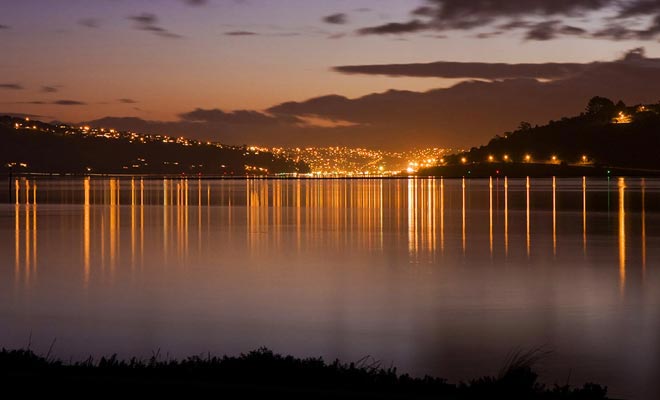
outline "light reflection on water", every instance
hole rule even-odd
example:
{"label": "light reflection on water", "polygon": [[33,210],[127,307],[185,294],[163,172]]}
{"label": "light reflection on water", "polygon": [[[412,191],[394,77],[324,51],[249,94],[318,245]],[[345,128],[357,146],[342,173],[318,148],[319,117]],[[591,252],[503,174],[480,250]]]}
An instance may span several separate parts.
{"label": "light reflection on water", "polygon": [[46,348],[57,337],[56,354],[66,358],[119,352],[121,356],[148,355],[157,348],[178,356],[204,352],[235,353],[265,345],[284,353],[356,360],[367,354],[416,374],[432,374],[457,379],[496,372],[508,351],[519,346],[546,345],[556,353],[544,365],[546,381],[563,380],[570,369],[574,382],[591,380],[608,384],[615,394],[643,398],[658,394],[654,378],[660,371],[659,329],[660,279],[654,267],[658,265],[660,182],[652,179],[509,179],[229,180],[112,178],[114,179],[16,179],[13,188],[15,203],[0,205],[0,238],[7,249],[0,255],[2,347],[24,347],[30,334]]}

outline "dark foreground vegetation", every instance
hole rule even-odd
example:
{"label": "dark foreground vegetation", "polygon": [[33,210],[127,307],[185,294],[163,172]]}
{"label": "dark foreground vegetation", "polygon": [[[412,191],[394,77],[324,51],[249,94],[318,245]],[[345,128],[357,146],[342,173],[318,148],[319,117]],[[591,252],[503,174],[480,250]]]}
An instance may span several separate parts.
{"label": "dark foreground vegetation", "polygon": [[179,394],[190,395],[208,393],[220,398],[253,395],[275,396],[287,398],[372,398],[403,399],[606,399],[607,388],[594,384],[585,384],[577,389],[564,385],[546,386],[538,382],[538,376],[533,370],[533,365],[542,354],[536,351],[512,354],[498,376],[478,378],[464,383],[452,384],[443,379],[431,377],[417,378],[398,374],[395,368],[382,369],[378,363],[366,358],[356,363],[344,364],[337,361],[328,364],[320,358],[299,359],[289,356],[280,356],[266,349],[261,349],[236,357],[195,356],[182,360],[160,360],[157,355],[148,360],[134,359],[123,361],[114,356],[97,360],[89,359],[83,362],[66,363],[37,355],[29,350],[4,350],[0,351],[0,378],[5,390],[21,389],[24,394],[38,392],[94,395]]}

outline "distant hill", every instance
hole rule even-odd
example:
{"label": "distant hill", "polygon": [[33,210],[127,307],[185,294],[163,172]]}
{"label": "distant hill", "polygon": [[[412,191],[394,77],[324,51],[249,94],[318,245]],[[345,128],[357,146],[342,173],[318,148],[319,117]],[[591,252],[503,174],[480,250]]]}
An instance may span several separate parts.
{"label": "distant hill", "polygon": [[66,125],[54,125],[22,118],[5,117],[0,117],[0,164],[5,167],[11,167],[15,173],[59,173],[144,174],[178,174],[228,176],[259,175],[283,173],[308,172],[310,167],[301,162],[297,162],[254,148],[227,146],[215,143],[193,141],[183,138],[116,131],[112,129],[98,129],[87,127],[74,127]]}
{"label": "distant hill", "polygon": [[594,97],[589,102],[584,112],[578,116],[552,121],[543,126],[533,126],[523,121],[517,130],[494,137],[488,144],[445,157],[443,165],[420,171],[420,175],[434,175],[449,172],[453,175],[476,171],[481,175],[493,175],[498,171],[511,171],[517,174],[523,174],[528,171],[543,175],[559,170],[590,175],[596,170],[617,169],[647,171],[660,170],[660,104],[627,106],[621,102],[615,103],[606,98]]}

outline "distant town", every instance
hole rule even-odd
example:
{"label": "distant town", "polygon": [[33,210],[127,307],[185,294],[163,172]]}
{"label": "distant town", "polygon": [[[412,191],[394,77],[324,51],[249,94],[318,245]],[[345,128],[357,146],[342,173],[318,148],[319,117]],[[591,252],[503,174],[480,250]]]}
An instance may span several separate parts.
{"label": "distant town", "polygon": [[[437,165],[444,162],[444,157],[452,152],[452,149],[428,148],[397,152],[374,149],[342,147],[313,147],[295,148],[247,146],[235,146],[209,141],[205,142],[182,137],[119,130],[109,127],[74,126],[63,124],[55,125],[33,120],[29,118],[4,117],[3,125],[10,125],[14,131],[55,135],[73,138],[120,141],[131,144],[169,144],[181,146],[185,148],[210,147],[232,152],[239,152],[245,157],[263,155],[272,155],[273,159],[285,160],[294,164],[308,166],[295,171],[272,169],[265,165],[247,162],[243,166],[243,171],[232,170],[230,175],[243,175],[247,176],[281,174],[297,175],[313,177],[354,176],[391,176],[403,173],[413,173],[420,169]],[[127,164],[119,166],[123,172],[136,174],[153,171],[149,166],[153,161],[145,155],[140,155]],[[16,168],[16,172],[30,172],[30,163],[26,160],[16,159],[6,161],[8,167]],[[183,162],[174,157],[167,161],[159,161],[163,166],[186,167]],[[219,164],[218,174],[226,175],[227,164]],[[198,164],[187,165],[192,173],[205,166]],[[91,173],[100,172],[87,165],[84,172]]]}
{"label": "distant town", "polygon": [[526,175],[602,175],[604,171],[618,168],[620,173],[635,174],[635,169],[647,174],[660,170],[655,151],[660,144],[660,104],[630,106],[601,97],[593,97],[580,115],[555,121],[542,126],[521,122],[518,129],[496,136],[486,145],[465,150],[438,147],[399,151],[345,147],[285,147],[236,146],[167,135],[122,131],[109,127],[75,126],[34,121],[27,117],[0,117],[0,130],[6,145],[0,150],[1,162],[15,173],[136,174],[180,174],[214,176],[364,177],[369,176],[492,176],[500,174]]}

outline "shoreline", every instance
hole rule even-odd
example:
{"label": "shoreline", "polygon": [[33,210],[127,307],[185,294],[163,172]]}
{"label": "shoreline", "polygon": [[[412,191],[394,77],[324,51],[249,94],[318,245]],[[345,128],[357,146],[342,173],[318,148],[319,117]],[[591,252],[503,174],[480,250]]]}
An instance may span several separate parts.
{"label": "shoreline", "polygon": [[300,174],[296,176],[282,175],[223,175],[201,174],[197,175],[181,174],[138,174],[104,173],[92,174],[84,173],[45,172],[0,173],[0,180],[19,178],[39,178],[66,179],[95,178],[139,178],[147,180],[174,179],[229,180],[358,180],[428,178],[445,178],[450,179],[473,178],[527,178],[579,178],[583,177],[594,178],[633,177],[660,177],[660,170],[642,169],[619,167],[558,165],[546,164],[489,164],[480,164],[456,165],[431,167],[412,173],[404,173],[393,175],[317,175]]}

